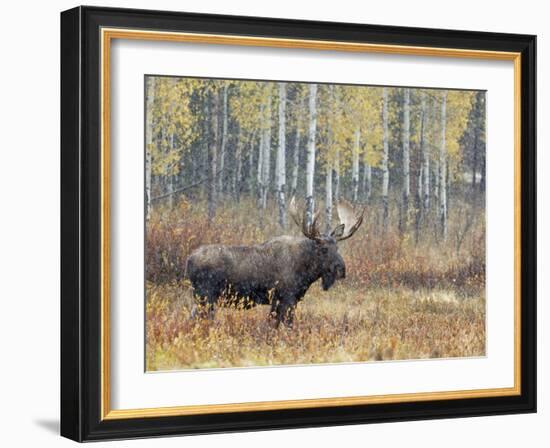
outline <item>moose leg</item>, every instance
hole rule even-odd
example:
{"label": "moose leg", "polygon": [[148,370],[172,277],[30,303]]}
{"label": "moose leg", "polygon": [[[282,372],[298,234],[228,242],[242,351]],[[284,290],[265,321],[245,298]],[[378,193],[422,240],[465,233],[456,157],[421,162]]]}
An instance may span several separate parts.
{"label": "moose leg", "polygon": [[281,322],[288,328],[292,328],[294,319],[294,312],[297,305],[290,303],[280,301],[276,308],[276,314],[277,328]]}
{"label": "moose leg", "polygon": [[269,319],[272,324],[273,324],[275,328],[278,328],[279,322],[277,309],[278,311],[278,304],[279,302],[275,300],[274,299],[271,303],[271,307],[269,315]]}

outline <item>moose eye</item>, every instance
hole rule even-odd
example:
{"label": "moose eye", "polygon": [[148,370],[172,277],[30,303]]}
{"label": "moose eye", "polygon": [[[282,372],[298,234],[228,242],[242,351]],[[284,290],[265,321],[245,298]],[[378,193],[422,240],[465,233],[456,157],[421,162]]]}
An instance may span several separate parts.
{"label": "moose eye", "polygon": [[321,249],[321,253],[323,254],[327,254],[329,250],[328,247],[324,246],[322,246]]}

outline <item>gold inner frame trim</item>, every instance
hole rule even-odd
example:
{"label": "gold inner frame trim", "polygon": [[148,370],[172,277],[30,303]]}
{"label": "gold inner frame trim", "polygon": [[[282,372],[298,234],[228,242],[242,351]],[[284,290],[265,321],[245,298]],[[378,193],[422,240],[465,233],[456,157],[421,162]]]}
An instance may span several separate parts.
{"label": "gold inner frame trim", "polygon": [[[447,48],[293,39],[189,33],[149,31],[133,29],[101,28],[101,229],[101,398],[101,420],[190,415],[270,410],[298,409],[373,404],[509,396],[521,394],[521,262],[521,57],[521,53]],[[110,49],[112,39],[121,39],[264,47],[392,54],[418,56],[445,57],[513,61],[514,66],[514,288],[514,387],[450,391],[308,399],[165,407],[126,409],[111,409],[110,368],[110,203]]]}

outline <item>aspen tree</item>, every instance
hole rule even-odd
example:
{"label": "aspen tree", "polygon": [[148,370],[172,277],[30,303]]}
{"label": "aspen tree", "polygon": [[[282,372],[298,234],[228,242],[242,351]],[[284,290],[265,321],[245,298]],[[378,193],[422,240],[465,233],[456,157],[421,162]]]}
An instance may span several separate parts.
{"label": "aspen tree", "polygon": [[384,232],[387,231],[389,215],[388,202],[389,177],[388,160],[389,153],[388,130],[388,87],[383,87],[383,111],[382,115],[383,125],[383,154],[381,163],[382,177],[382,194],[381,192],[383,209],[383,228]]}
{"label": "aspen tree", "polygon": [[152,153],[154,138],[153,133],[154,129],[153,112],[153,107],[155,100],[155,78],[151,76],[146,78],[147,99],[146,100],[147,113],[146,134],[146,151],[145,174],[145,188],[146,198],[145,209],[146,219],[149,220],[151,211],[151,192]]}
{"label": "aspen tree", "polygon": [[312,221],[315,206],[314,201],[314,181],[315,167],[316,145],[317,117],[317,84],[313,83],[309,85],[309,121],[308,140],[306,158],[306,217],[308,225],[310,225]]}
{"label": "aspen tree", "polygon": [[443,90],[441,93],[440,126],[441,130],[439,152],[439,218],[441,229],[441,235],[444,240],[446,240],[448,231],[447,218],[447,158],[446,133],[446,117],[447,95],[447,91]]}
{"label": "aspen tree", "polygon": [[279,88],[279,99],[278,122],[278,145],[276,163],[276,191],[279,215],[279,224],[284,230],[286,227],[286,211],[285,194],[286,172],[286,96],[286,83],[281,82],[278,86]]}

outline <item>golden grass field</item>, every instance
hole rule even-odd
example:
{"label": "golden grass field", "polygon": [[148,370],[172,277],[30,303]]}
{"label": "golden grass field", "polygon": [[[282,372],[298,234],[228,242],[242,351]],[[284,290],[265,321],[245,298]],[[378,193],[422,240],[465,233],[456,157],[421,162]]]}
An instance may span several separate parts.
{"label": "golden grass field", "polygon": [[362,293],[341,285],[325,293],[315,286],[298,307],[294,328],[275,328],[269,318],[269,307],[261,306],[251,310],[219,309],[214,321],[189,319],[192,296],[187,292],[181,299],[181,285],[174,284],[148,288],[150,298],[147,304],[148,335],[147,370],[166,370],[190,368],[246,367],[291,364],[327,363],[447,357],[479,356],[485,354],[485,302],[483,297],[460,298],[447,291],[416,291],[404,288],[393,290],[378,289]]}
{"label": "golden grass field", "polygon": [[[191,285],[183,276],[185,259],[194,248],[207,243],[222,242],[231,244],[261,242],[280,231],[274,225],[261,228],[251,214],[234,207],[220,210],[215,221],[209,225],[205,221],[203,209],[182,201],[176,209],[157,213],[148,224],[147,235],[146,330],[146,370],[151,371],[185,369],[259,366],[481,356],[485,354],[485,309],[484,216],[467,227],[460,222],[464,217],[457,211],[446,242],[438,241],[431,231],[416,242],[410,233],[398,237],[397,231],[381,233],[373,215],[350,241],[342,243],[341,252],[347,267],[347,277],[325,292],[315,283],[298,306],[293,329],[275,327],[269,316],[269,307],[259,306],[250,310],[219,308],[213,320],[189,319],[193,302]],[[287,233],[299,234],[293,227]]]}

